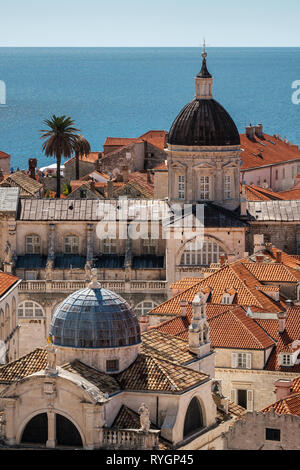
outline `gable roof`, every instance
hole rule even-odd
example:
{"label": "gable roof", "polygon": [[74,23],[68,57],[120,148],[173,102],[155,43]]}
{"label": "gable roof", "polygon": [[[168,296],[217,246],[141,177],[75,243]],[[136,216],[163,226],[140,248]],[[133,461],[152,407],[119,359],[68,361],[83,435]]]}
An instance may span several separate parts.
{"label": "gable roof", "polygon": [[2,159],[10,157],[10,155],[0,150],[0,158],[4,158]]}
{"label": "gable roof", "polygon": [[294,222],[300,220],[300,200],[280,200],[275,201],[247,201],[247,210],[252,221],[254,221],[266,223],[270,221],[285,222]]}
{"label": "gable roof", "polygon": [[266,370],[294,373],[300,372],[300,364],[297,364],[291,367],[286,367],[279,365],[278,360],[279,353],[286,351],[286,348],[290,346],[293,341],[300,340],[300,306],[293,306],[288,309],[284,333],[278,333],[278,321],[270,319],[255,319],[256,323],[271,337],[276,341],[276,348],[273,350],[265,367]]}
{"label": "gable roof", "polygon": [[163,332],[157,329],[151,329],[144,333],[142,337],[142,351],[146,354],[150,354],[153,356],[164,359],[184,365],[188,364],[194,361],[197,357],[196,355],[190,352],[186,341],[176,337],[167,335]]}
{"label": "gable roof", "polygon": [[200,373],[166,360],[148,354],[142,353],[137,358],[134,363],[130,365],[127,369],[116,376],[123,389],[135,391],[152,391],[161,392],[182,393],[207,381],[210,377],[205,374]]}
{"label": "gable roof", "polygon": [[0,298],[15,284],[20,280],[16,277],[10,274],[5,273],[1,271],[0,272]]}
{"label": "gable roof", "polygon": [[265,189],[261,187],[254,185],[245,185],[245,192],[247,201],[257,201],[262,200],[260,201],[269,200],[282,200],[287,199],[281,193],[277,193],[269,189]]}
{"label": "gable roof", "polygon": [[61,366],[63,369],[75,374],[79,375],[94,385],[103,393],[107,393],[111,395],[120,391],[120,387],[118,383],[115,378],[107,374],[101,372],[96,369],[85,364],[78,360],[75,360],[70,363],[67,363]]}
{"label": "gable roof", "polygon": [[[210,341],[213,348],[222,348],[256,350],[264,350],[274,346],[275,342],[254,320],[247,316],[245,311],[239,307],[223,306],[223,312],[220,308],[220,313],[209,311],[209,305],[207,305],[207,316],[210,329]],[[164,333],[188,340],[188,328],[191,322],[192,316],[192,307],[191,304],[187,311],[187,316],[183,318],[178,316],[151,328]]]}
{"label": "gable roof", "polygon": [[296,160],[300,159],[300,152],[297,146],[288,144],[278,138],[264,133],[262,140],[256,136],[255,137],[254,141],[250,140],[245,134],[240,134],[241,142],[241,147],[243,151],[241,155],[242,163],[241,171],[245,171],[254,168],[258,168],[270,165],[279,164],[288,161]]}
{"label": "gable roof", "polygon": [[47,364],[47,354],[46,349],[38,348],[10,363],[0,366],[0,383],[11,383],[17,380],[20,380],[30,375],[40,371],[46,368]]}
{"label": "gable roof", "polygon": [[27,175],[21,171],[19,171],[14,173],[7,175],[4,179],[0,184],[0,186],[5,187],[5,186],[14,187],[16,186],[20,188],[20,196],[33,196],[40,192],[43,187],[43,185],[36,180]]}
{"label": "gable roof", "polygon": [[270,298],[257,288],[264,287],[259,280],[243,265],[242,261],[239,261],[225,266],[206,278],[200,279],[198,283],[174,296],[160,305],[151,310],[148,314],[179,315],[181,311],[180,306],[180,301],[184,300],[191,302],[202,287],[211,287],[211,294],[209,298],[209,303],[216,304],[221,304],[225,290],[233,288],[237,291],[235,298],[234,303],[238,305],[247,307],[251,306],[258,307],[261,311],[276,312],[282,311],[285,307],[285,303],[281,301],[277,302]]}

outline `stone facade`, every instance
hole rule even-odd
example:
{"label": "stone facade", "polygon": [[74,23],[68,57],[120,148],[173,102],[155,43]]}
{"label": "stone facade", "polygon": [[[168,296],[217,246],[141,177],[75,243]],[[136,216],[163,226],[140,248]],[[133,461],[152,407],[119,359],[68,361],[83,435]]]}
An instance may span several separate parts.
{"label": "stone facade", "polygon": [[278,415],[272,410],[267,413],[248,413],[243,420],[239,420],[230,428],[228,432],[224,434],[224,449],[229,450],[299,450],[300,446],[300,417],[291,415]]}

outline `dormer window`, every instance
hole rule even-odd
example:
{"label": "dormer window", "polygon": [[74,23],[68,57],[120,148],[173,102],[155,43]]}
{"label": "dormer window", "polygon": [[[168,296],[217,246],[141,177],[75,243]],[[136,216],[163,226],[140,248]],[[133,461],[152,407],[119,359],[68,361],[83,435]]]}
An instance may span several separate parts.
{"label": "dormer window", "polygon": [[232,297],[228,294],[225,294],[223,295],[222,304],[226,304],[224,305],[228,304],[228,305],[232,303],[231,298]]}
{"label": "dormer window", "polygon": [[293,365],[292,356],[289,354],[283,354],[282,359],[282,365],[285,366],[289,366]]}

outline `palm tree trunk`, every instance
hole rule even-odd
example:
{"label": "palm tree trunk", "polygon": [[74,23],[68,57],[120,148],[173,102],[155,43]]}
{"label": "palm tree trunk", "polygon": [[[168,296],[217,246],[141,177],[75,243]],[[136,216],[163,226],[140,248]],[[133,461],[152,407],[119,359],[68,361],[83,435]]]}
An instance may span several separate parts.
{"label": "palm tree trunk", "polygon": [[61,193],[60,189],[61,175],[60,171],[61,159],[61,155],[57,155],[57,176],[56,174],[57,180],[57,186],[56,197],[60,199],[60,195]]}
{"label": "palm tree trunk", "polygon": [[75,154],[75,168],[76,180],[79,180],[80,177],[79,172],[79,154]]}

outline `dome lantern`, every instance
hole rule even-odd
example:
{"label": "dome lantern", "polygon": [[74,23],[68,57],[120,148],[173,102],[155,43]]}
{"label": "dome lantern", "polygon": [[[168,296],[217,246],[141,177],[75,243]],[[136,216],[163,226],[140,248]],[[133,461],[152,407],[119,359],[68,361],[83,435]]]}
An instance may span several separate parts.
{"label": "dome lantern", "polygon": [[202,57],[202,66],[201,70],[196,77],[195,82],[195,86],[196,94],[195,92],[196,99],[213,99],[212,91],[213,77],[209,72],[207,68],[206,60],[207,56],[205,40],[204,39],[204,43]]}

